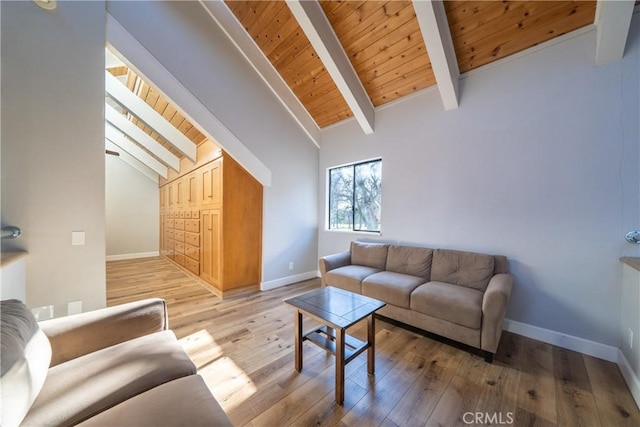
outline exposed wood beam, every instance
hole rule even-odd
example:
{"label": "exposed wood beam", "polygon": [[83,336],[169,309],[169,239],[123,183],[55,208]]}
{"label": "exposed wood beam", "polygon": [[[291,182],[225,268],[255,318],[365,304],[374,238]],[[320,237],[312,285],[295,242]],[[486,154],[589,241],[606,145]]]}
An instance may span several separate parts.
{"label": "exposed wood beam", "polygon": [[321,138],[320,129],[312,117],[258,46],[226,4],[222,1],[200,0],[205,9],[258,74],[313,142],[319,147]]}
{"label": "exposed wood beam", "polygon": [[123,150],[118,147],[114,144],[108,140],[105,140],[105,145],[106,149],[113,151],[117,151],[119,153],[118,158],[126,163],[156,183],[158,182],[158,174],[150,168],[145,165]]}
{"label": "exposed wood beam", "polygon": [[128,139],[114,127],[108,123],[105,123],[105,138],[128,153],[132,156],[164,178],[168,178],[168,168],[133,142]]}
{"label": "exposed wood beam", "polygon": [[600,65],[622,59],[633,13],[635,2],[634,0],[598,0],[597,4],[595,18],[596,32],[596,65]]}
{"label": "exposed wood beam", "polygon": [[366,134],[372,134],[374,130],[374,107],[368,95],[323,10],[320,4],[316,1],[286,0],[288,6],[301,27],[341,93],[356,119]]}
{"label": "exposed wood beam", "polygon": [[458,109],[458,85],[460,73],[444,5],[441,0],[413,0],[413,4],[435,77],[445,110]]}
{"label": "exposed wood beam", "polygon": [[194,162],[196,161],[196,145],[190,140],[143,100],[130,91],[125,85],[107,71],[105,71],[105,84],[106,92],[117,102],[138,118],[144,122],[178,150]]}
{"label": "exposed wood beam", "polygon": [[165,164],[178,172],[180,167],[180,159],[174,155],[132,122],[109,105],[105,103],[105,117],[107,121],[130,138],[143,147]]}

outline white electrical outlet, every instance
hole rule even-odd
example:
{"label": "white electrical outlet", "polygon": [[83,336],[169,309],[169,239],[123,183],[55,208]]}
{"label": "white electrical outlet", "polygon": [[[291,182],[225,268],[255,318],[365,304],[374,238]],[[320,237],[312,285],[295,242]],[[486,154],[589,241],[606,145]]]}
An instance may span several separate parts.
{"label": "white electrical outlet", "polygon": [[37,321],[41,321],[53,318],[54,316],[54,308],[53,304],[48,306],[44,306],[30,309],[32,312]]}
{"label": "white electrical outlet", "polygon": [[634,331],[630,328],[628,328],[628,344],[630,349],[634,348],[633,347],[633,339]]}
{"label": "white electrical outlet", "polygon": [[289,262],[289,270],[293,270],[294,266],[294,262],[292,261],[293,262]]}
{"label": "white electrical outlet", "polygon": [[83,301],[79,300],[78,301],[74,301],[68,302],[68,310],[67,314],[70,315],[82,313],[82,302]]}

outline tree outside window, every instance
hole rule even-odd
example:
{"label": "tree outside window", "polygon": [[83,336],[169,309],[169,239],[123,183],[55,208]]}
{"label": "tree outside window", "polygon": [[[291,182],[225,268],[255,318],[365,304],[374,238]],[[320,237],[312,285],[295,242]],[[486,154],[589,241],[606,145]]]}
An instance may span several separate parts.
{"label": "tree outside window", "polygon": [[380,232],[381,192],[381,173],[382,161],[378,159],[329,169],[329,219],[328,228],[334,230]]}

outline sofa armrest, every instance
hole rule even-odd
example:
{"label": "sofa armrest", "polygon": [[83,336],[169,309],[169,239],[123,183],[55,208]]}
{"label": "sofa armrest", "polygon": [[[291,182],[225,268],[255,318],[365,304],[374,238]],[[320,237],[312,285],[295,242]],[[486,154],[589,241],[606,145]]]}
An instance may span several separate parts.
{"label": "sofa armrest", "polygon": [[347,251],[323,257],[319,259],[319,265],[321,276],[322,286],[326,286],[326,274],[327,272],[340,267],[346,266],[351,264],[351,253]]}
{"label": "sofa armrest", "polygon": [[39,322],[40,326],[49,339],[52,347],[51,367],[104,348],[146,335],[168,329],[168,317],[166,303],[163,299],[153,298],[64,317]]}
{"label": "sofa armrest", "polygon": [[509,274],[496,274],[491,279],[484,294],[482,305],[482,320],[481,349],[492,353],[496,352],[503,328],[503,322],[513,285],[513,277]]}

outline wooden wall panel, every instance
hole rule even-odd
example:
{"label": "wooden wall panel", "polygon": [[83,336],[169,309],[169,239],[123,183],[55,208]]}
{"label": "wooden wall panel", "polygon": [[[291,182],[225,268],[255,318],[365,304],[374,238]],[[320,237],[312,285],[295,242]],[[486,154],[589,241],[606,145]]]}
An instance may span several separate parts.
{"label": "wooden wall panel", "polygon": [[569,32],[593,23],[595,14],[596,1],[589,1],[445,1],[445,7],[459,65],[460,71],[465,72],[511,55]]}
{"label": "wooden wall panel", "polygon": [[[319,126],[324,127],[351,116],[351,111],[302,30],[284,1],[226,1],[227,5],[289,86]],[[316,102],[322,98],[331,104],[330,110],[324,102]]]}
{"label": "wooden wall panel", "polygon": [[379,106],[435,84],[435,80],[412,3],[408,1],[390,1],[340,2],[323,0],[321,4],[329,20],[351,61],[374,105]]}

